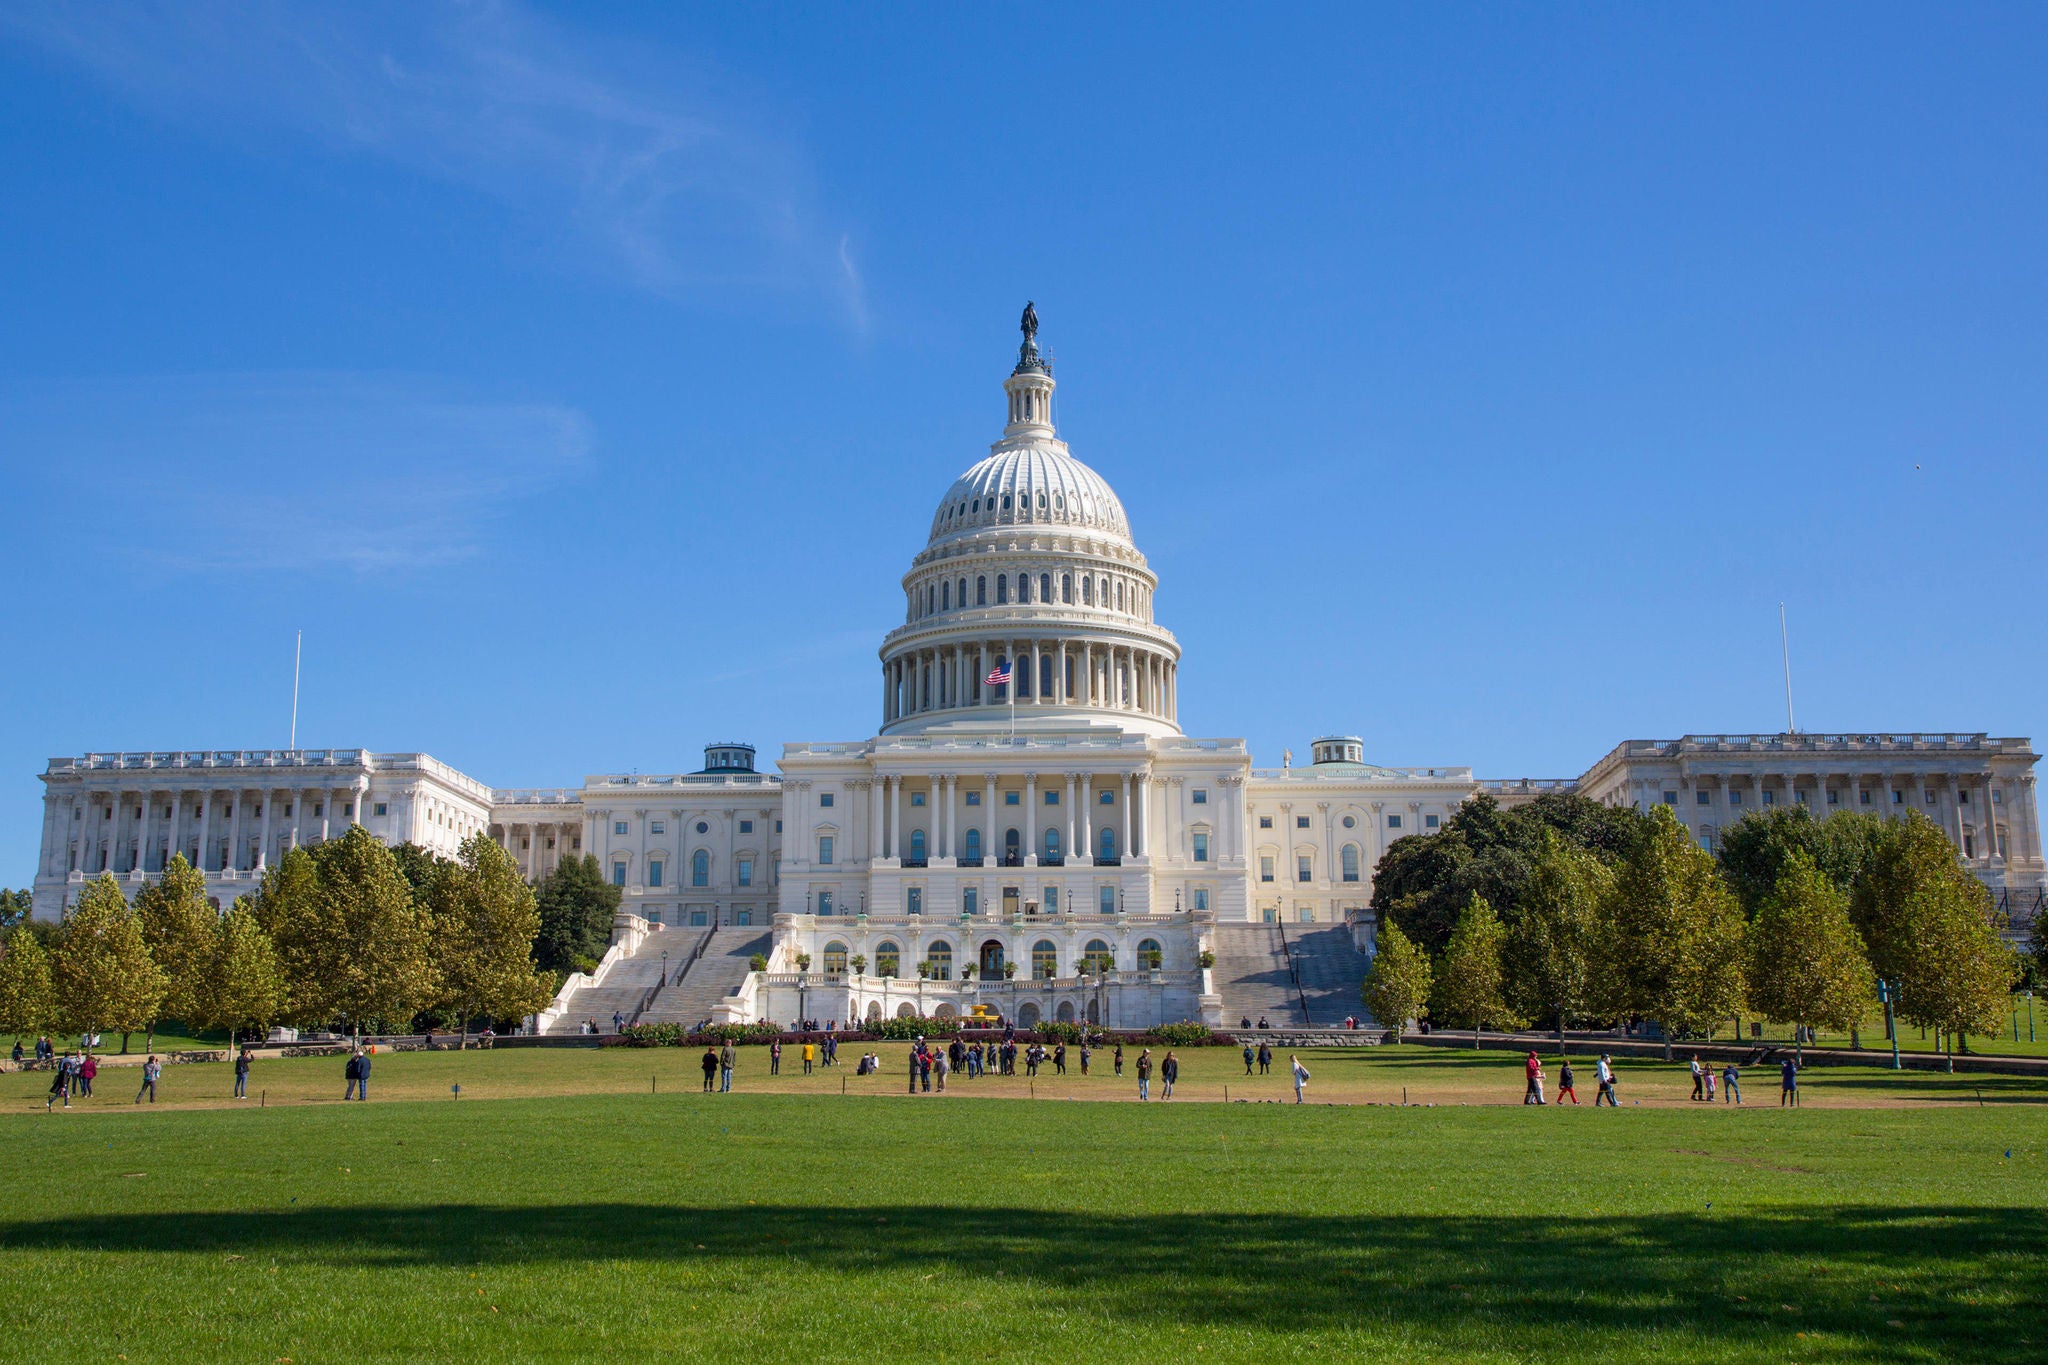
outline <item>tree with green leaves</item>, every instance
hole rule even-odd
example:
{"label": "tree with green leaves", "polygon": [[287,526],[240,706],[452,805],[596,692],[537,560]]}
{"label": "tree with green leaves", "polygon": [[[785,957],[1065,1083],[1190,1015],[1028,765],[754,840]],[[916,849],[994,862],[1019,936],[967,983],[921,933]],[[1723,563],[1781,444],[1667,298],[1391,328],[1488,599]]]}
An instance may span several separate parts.
{"label": "tree with green leaves", "polygon": [[432,910],[434,950],[446,1003],[457,1013],[464,1047],[470,1018],[496,1019],[520,1017],[543,1009],[554,994],[555,974],[537,969],[532,950],[541,925],[533,889],[526,884],[511,856],[486,834],[479,832],[464,839],[456,860],[437,870],[426,897]]}
{"label": "tree with green leaves", "polygon": [[0,887],[0,934],[9,933],[19,924],[31,918],[33,911],[33,892],[29,889],[11,890]]}
{"label": "tree with green leaves", "polygon": [[[209,902],[205,877],[180,854],[173,854],[160,879],[137,892],[134,910],[153,961],[166,977],[166,990],[159,1008],[159,1017],[192,1023],[198,1018],[220,917]],[[155,1018],[150,1021],[146,1050],[153,1050]]]}
{"label": "tree with green leaves", "polygon": [[1799,1055],[1807,1027],[1852,1028],[1862,1020],[1875,994],[1875,981],[1849,911],[1849,897],[1803,848],[1791,849],[1771,893],[1762,899],[1747,930],[1747,994],[1751,1009],[1773,1022],[1795,1025],[1795,1055]]}
{"label": "tree with green leaves", "polygon": [[1870,869],[1851,895],[1851,913],[1879,977],[1898,984],[1897,1018],[1942,1032],[1952,1068],[1955,1034],[1997,1030],[2009,1005],[2009,992],[2020,971],[2016,956],[2003,942],[1989,890],[1959,862],[1955,847],[1942,829],[1915,810],[1902,821],[1889,821]]}
{"label": "tree with green leaves", "polygon": [[358,825],[311,850],[291,849],[265,878],[254,905],[256,917],[273,942],[288,985],[288,1017],[304,1024],[344,1023],[357,1033],[376,1026],[405,1027],[437,997],[438,985],[431,958],[429,924],[390,850]]}
{"label": "tree with green leaves", "polygon": [[1432,969],[1427,954],[1390,921],[1381,923],[1376,934],[1375,952],[1366,972],[1361,991],[1362,1003],[1372,1017],[1398,1037],[1409,1019],[1422,1017],[1432,986]]}
{"label": "tree with green leaves", "polygon": [[392,857],[400,873],[405,879],[417,904],[426,905],[436,879],[447,869],[454,865],[451,859],[408,841],[389,847]]}
{"label": "tree with green leaves", "polygon": [[1589,951],[1601,903],[1612,889],[1613,872],[1594,852],[1569,842],[1554,830],[1545,829],[1521,903],[1521,913],[1507,935],[1504,953],[1508,1000],[1525,1019],[1553,1019],[1562,1053],[1568,1024],[1587,1015],[1592,999]]}
{"label": "tree with green leaves", "polygon": [[1667,1060],[1673,1031],[1710,1034],[1717,1022],[1733,1018],[1743,1003],[1742,963],[1745,922],[1741,907],[1721,877],[1712,855],[1701,849],[1666,806],[1652,813],[1646,835],[1618,868],[1613,887],[1600,904],[1588,950],[1595,1008],[1611,1017],[1644,1016],[1657,1020],[1664,1033]]}
{"label": "tree with green leaves", "polygon": [[225,916],[218,918],[202,989],[198,997],[198,1017],[205,1027],[226,1029],[231,1051],[240,1033],[262,1034],[282,1016],[287,995],[284,977],[273,942],[256,918],[248,898],[238,898]]}
{"label": "tree with green leaves", "polygon": [[609,946],[614,917],[622,901],[622,891],[605,879],[598,858],[587,854],[581,857],[565,856],[555,870],[539,882],[535,893],[541,926],[536,945],[536,956],[541,968],[562,973],[593,970]]}
{"label": "tree with green leaves", "polygon": [[1481,1029],[1489,1022],[1503,1028],[1518,1027],[1522,1021],[1506,1000],[1501,952],[1507,935],[1491,905],[1475,892],[1459,918],[1440,962],[1436,965],[1430,1003],[1432,1017],[1450,1023],[1463,1023],[1473,1029],[1475,1048],[1479,1046]]}
{"label": "tree with green leaves", "polygon": [[113,877],[105,872],[86,885],[68,920],[66,933],[51,963],[56,1010],[67,1030],[88,1034],[119,1030],[123,1036],[121,1052],[127,1053],[130,1033],[148,1025],[155,1017],[169,983],[150,957],[138,920]]}
{"label": "tree with green leaves", "polygon": [[17,925],[7,939],[4,955],[0,955],[0,1032],[16,1035],[40,1034],[50,1027],[55,1017],[53,985],[49,958],[36,935],[25,926]]}
{"label": "tree with green leaves", "polygon": [[1845,811],[1818,819],[1807,805],[1791,805],[1750,812],[1722,831],[1716,856],[1720,871],[1751,920],[1765,900],[1774,893],[1788,861],[1796,853],[1805,855],[1834,886],[1846,893],[1855,886],[1872,864],[1888,823],[1883,817],[1858,811]]}

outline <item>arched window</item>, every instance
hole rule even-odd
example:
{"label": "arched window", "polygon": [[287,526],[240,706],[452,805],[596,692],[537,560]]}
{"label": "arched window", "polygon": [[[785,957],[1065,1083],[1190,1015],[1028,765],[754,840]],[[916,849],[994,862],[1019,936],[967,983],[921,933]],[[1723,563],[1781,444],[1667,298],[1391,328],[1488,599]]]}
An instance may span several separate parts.
{"label": "arched window", "polygon": [[996,604],[1004,604],[1008,603],[1007,580],[1007,575],[999,574],[996,579]]}
{"label": "arched window", "polygon": [[958,580],[957,601],[964,610],[968,603],[968,589],[967,580],[963,577]]}
{"label": "arched window", "polygon": [[910,840],[910,857],[913,862],[921,864],[926,861],[926,832],[921,828],[912,830]]}
{"label": "arched window", "polygon": [[934,612],[937,608],[938,601],[936,585],[927,585],[927,614]]}
{"label": "arched window", "polygon": [[1055,494],[1054,503],[1056,511],[1064,511],[1064,502],[1063,495],[1059,494]]}
{"label": "arched window", "polygon": [[1013,504],[1013,495],[1006,493],[1002,499],[1002,510],[1007,511],[1011,511]]}
{"label": "arched window", "polygon": [[931,979],[943,981],[952,979],[954,955],[950,943],[942,940],[931,944],[927,951],[926,961],[929,965]]}
{"label": "arched window", "polygon": [[877,945],[875,953],[875,974],[880,977],[897,977],[900,973],[900,949],[894,941],[886,940]]}
{"label": "arched window", "polygon": [[964,842],[964,857],[970,861],[978,863],[982,858],[981,845],[981,829],[971,827],[966,832]]}
{"label": "arched window", "polygon": [[985,576],[978,576],[976,580],[976,606],[987,605],[987,580]]}
{"label": "arched window", "polygon": [[1048,827],[1044,833],[1044,856],[1050,860],[1057,860],[1060,856],[1060,834],[1058,829]]}
{"label": "arched window", "polygon": [[1114,954],[1107,942],[1098,938],[1090,940],[1085,947],[1083,957],[1083,966],[1092,971],[1114,970]]}
{"label": "arched window", "polygon": [[1039,580],[1039,601],[1048,601],[1052,599],[1052,581],[1050,573],[1041,573]]}
{"label": "arched window", "polygon": [[1341,874],[1343,882],[1354,883],[1359,881],[1359,850],[1356,845],[1348,844],[1343,847],[1341,854]]}
{"label": "arched window", "polygon": [[1041,512],[1045,510],[1047,506],[1047,501],[1046,494],[1042,491],[1037,494],[1037,507]]}
{"label": "arched window", "polygon": [[1084,578],[1082,584],[1082,599],[1084,605],[1093,605],[1093,579]]}
{"label": "arched window", "polygon": [[1125,596],[1123,580],[1119,579],[1116,583],[1115,593],[1116,609],[1120,611],[1125,610]]}
{"label": "arched window", "polygon": [[848,966],[848,950],[846,944],[837,940],[827,943],[823,951],[823,970],[827,973],[844,973]]}
{"label": "arched window", "polygon": [[942,611],[951,609],[951,584],[941,584],[940,607]]}
{"label": "arched window", "polygon": [[1049,696],[1053,693],[1054,659],[1049,653],[1041,655],[1039,670],[1039,696]]}
{"label": "arched window", "polygon": [[1160,943],[1154,939],[1148,938],[1140,941],[1137,950],[1137,960],[1142,969],[1156,970],[1162,966],[1163,956]]}
{"label": "arched window", "polygon": [[1114,829],[1105,827],[1099,831],[1099,847],[1098,860],[1105,863],[1113,862],[1116,857],[1116,833]]}
{"label": "arched window", "polygon": [[691,860],[691,883],[693,887],[708,887],[709,857],[708,852],[700,849],[693,854]]}
{"label": "arched window", "polygon": [[1034,979],[1051,979],[1057,975],[1058,962],[1057,951],[1053,942],[1049,940],[1039,940],[1033,946],[1031,957],[1032,975]]}
{"label": "arched window", "polygon": [[1071,574],[1062,574],[1061,579],[1061,599],[1063,603],[1072,604],[1074,600],[1072,578]]}
{"label": "arched window", "polygon": [[1020,855],[1021,841],[1019,831],[1013,827],[1005,831],[1005,861],[1007,865],[1017,865]]}

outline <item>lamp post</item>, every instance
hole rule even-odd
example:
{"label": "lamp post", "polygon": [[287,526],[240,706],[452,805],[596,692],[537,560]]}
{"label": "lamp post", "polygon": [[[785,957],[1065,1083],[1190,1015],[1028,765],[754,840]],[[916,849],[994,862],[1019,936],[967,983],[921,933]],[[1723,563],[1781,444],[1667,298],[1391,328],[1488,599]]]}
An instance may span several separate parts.
{"label": "lamp post", "polygon": [[1182,889],[1176,886],[1175,895],[1176,906],[1175,911],[1176,915],[1182,913]]}
{"label": "lamp post", "polygon": [[1896,1028],[1895,1007],[1898,988],[1898,982],[1888,982],[1881,979],[1878,984],[1880,997],[1885,1007],[1887,1032],[1891,1039],[1893,1055],[1893,1067],[1894,1071],[1902,1069]]}
{"label": "lamp post", "polygon": [[2022,991],[2022,996],[2027,1005],[2028,1025],[2028,1040],[2030,1044],[2036,1042],[2034,1018],[2032,1007],[2033,995],[2032,990]]}
{"label": "lamp post", "polygon": [[662,962],[660,984],[665,988],[668,983],[667,968],[669,954],[668,950],[664,949],[661,954]]}

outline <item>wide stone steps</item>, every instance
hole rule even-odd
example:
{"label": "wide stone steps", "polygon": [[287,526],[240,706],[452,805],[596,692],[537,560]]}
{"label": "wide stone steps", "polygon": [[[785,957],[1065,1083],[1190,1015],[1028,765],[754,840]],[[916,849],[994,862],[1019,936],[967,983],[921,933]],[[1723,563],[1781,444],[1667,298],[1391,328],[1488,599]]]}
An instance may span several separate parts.
{"label": "wide stone steps", "polygon": [[[722,927],[712,932],[710,942],[702,956],[665,989],[659,992],[639,1021],[647,1023],[672,1023],[693,1027],[706,1021],[720,1002],[730,996],[751,971],[750,960],[756,953],[765,957],[770,950],[773,935],[753,926]],[[695,938],[684,940],[694,949]]]}

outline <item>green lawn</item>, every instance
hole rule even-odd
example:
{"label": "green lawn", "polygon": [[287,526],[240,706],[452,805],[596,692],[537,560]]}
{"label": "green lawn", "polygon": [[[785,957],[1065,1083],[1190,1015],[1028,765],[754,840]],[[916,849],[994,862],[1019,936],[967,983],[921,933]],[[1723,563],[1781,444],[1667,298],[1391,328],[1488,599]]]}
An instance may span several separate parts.
{"label": "green lawn", "polygon": [[[840,1076],[792,1077],[782,1093],[646,1092],[675,1050],[380,1058],[389,1089],[441,1098],[150,1110],[118,1100],[47,1117],[8,1076],[0,1124],[11,1170],[0,1233],[0,1359],[335,1361],[723,1358],[748,1360],[1181,1359],[2023,1360],[2048,1353],[2048,1091],[2025,1081],[2003,1097],[2032,1103],[1731,1110],[1663,1101],[1617,1112],[1492,1106],[1081,1103],[932,1096],[838,1094]],[[1312,1057],[1318,1084],[1345,1074],[1494,1088],[1513,1060],[1393,1049]],[[1810,1072],[1814,1088],[1885,1092],[1888,1076]],[[534,1097],[451,1102],[444,1067],[467,1069],[465,1091]],[[212,1084],[214,1067],[170,1069],[178,1085]],[[318,1066],[312,1061],[264,1064],[273,1079]],[[1201,1085],[1222,1084],[1214,1054],[1200,1057]],[[549,1080],[587,1093],[545,1096]]]}

